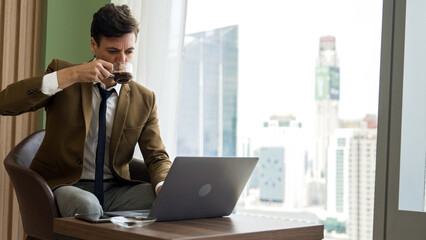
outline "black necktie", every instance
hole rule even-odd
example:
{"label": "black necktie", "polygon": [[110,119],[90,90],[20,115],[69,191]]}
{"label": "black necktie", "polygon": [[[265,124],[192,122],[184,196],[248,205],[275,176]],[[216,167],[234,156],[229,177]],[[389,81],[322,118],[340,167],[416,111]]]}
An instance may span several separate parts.
{"label": "black necktie", "polygon": [[105,152],[106,130],[106,109],[107,105],[106,102],[113,92],[114,91],[108,91],[101,88],[99,83],[97,84],[100,94],[102,98],[99,109],[99,115],[98,138],[98,144],[96,154],[96,158],[95,181],[95,185],[94,192],[100,203],[103,207],[104,199],[103,178],[104,158]]}

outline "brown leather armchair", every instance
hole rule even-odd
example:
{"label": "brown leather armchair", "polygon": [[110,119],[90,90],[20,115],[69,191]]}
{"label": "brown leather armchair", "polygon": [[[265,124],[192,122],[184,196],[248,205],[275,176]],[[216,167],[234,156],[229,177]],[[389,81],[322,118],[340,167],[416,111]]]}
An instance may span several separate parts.
{"label": "brown leather armchair", "polygon": [[[45,135],[45,131],[41,130],[30,135],[23,140],[16,146],[11,151],[6,157],[4,161],[4,165],[14,187],[18,202],[25,233],[28,235],[27,239],[54,239],[53,228],[53,221],[55,217],[60,217],[53,193],[43,178],[37,173],[29,169],[30,164],[36,153]],[[130,165],[132,179],[135,179],[150,182],[147,170],[143,160],[134,158]]]}

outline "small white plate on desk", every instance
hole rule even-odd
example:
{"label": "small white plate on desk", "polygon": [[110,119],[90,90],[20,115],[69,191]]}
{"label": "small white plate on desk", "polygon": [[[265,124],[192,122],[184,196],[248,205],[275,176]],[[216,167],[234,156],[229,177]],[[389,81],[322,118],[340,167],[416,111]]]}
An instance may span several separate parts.
{"label": "small white plate on desk", "polygon": [[151,224],[156,221],[156,218],[148,217],[130,217],[120,216],[110,217],[110,221],[115,224],[122,227],[128,228],[143,227],[148,225]]}

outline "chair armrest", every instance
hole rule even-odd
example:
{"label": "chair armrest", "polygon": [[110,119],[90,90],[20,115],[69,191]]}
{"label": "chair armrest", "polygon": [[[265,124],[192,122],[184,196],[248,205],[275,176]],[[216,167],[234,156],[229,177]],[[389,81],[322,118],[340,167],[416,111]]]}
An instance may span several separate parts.
{"label": "chair armrest", "polygon": [[133,158],[129,165],[129,169],[131,178],[133,180],[138,180],[147,182],[151,182],[149,175],[148,170],[143,160],[142,159],[134,158]]}

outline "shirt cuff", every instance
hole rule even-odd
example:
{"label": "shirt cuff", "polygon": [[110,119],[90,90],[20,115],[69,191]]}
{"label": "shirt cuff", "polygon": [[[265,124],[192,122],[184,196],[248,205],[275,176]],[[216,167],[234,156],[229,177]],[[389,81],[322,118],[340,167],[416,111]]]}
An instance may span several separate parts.
{"label": "shirt cuff", "polygon": [[62,91],[62,89],[58,88],[58,85],[57,72],[53,72],[53,73],[46,74],[43,78],[42,82],[41,91],[44,95],[45,94],[49,96],[52,96],[58,92]]}
{"label": "shirt cuff", "polygon": [[157,193],[158,188],[164,184],[164,181],[162,181],[158,183],[155,187],[155,192]]}

